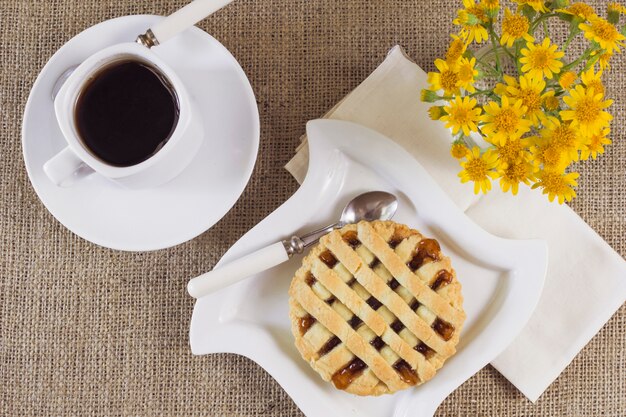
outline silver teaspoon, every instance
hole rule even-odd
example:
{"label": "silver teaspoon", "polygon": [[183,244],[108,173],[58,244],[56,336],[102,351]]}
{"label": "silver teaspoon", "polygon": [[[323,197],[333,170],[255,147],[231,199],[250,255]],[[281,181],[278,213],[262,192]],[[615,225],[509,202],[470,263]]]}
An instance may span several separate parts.
{"label": "silver teaspoon", "polygon": [[301,236],[293,236],[289,239],[273,244],[190,280],[187,287],[188,293],[195,298],[199,298],[233,284],[253,275],[285,262],[295,254],[300,254],[308,247],[318,242],[321,237],[330,232],[343,226],[361,221],[386,220],[391,219],[397,210],[398,204],[397,198],[392,194],[381,191],[372,191],[357,196],[347,204],[342,213],[339,222],[316,230]]}

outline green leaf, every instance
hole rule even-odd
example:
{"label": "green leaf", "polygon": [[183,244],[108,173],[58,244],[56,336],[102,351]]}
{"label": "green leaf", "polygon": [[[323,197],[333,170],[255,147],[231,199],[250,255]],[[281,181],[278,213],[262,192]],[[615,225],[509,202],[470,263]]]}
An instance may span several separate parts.
{"label": "green leaf", "polygon": [[422,89],[421,94],[421,99],[423,102],[427,102],[432,103],[438,101],[442,99],[442,97],[440,96],[434,91],[426,89]]}
{"label": "green leaf", "polygon": [[588,62],[585,67],[587,69],[596,64],[599,59],[601,55],[602,54],[595,54],[597,55],[592,56]]}
{"label": "green leaf", "polygon": [[579,25],[585,21],[585,20],[580,17],[576,16],[573,16],[573,18],[570,22],[570,31],[573,33],[578,33],[582,31],[579,27]]}
{"label": "green leaf", "polygon": [[609,8],[607,18],[608,22],[615,25],[615,24],[619,23],[620,13],[617,11],[610,9]]}
{"label": "green leaf", "polygon": [[561,9],[566,7],[569,5],[569,1],[567,0],[553,0],[551,6],[554,9]]}
{"label": "green leaf", "polygon": [[492,20],[497,18],[499,12],[499,8],[494,8],[496,9],[487,9],[486,11],[486,15]]}
{"label": "green leaf", "polygon": [[574,16],[570,14],[557,12],[557,14],[560,19],[564,21],[571,22],[574,20]]}
{"label": "green leaf", "polygon": [[465,24],[473,26],[474,25],[478,25],[483,23],[482,20],[475,15],[471,13],[467,13],[466,15]]}
{"label": "green leaf", "polygon": [[522,14],[528,18],[530,22],[534,18],[537,13],[534,9],[526,4],[524,4],[521,8]]}

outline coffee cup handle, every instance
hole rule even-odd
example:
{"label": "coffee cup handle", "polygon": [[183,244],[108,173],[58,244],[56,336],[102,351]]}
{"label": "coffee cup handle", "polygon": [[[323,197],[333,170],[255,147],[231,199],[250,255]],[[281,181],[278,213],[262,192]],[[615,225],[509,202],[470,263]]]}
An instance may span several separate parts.
{"label": "coffee cup handle", "polygon": [[44,172],[53,183],[58,186],[63,186],[70,177],[74,177],[76,179],[84,177],[90,174],[92,171],[68,146],[45,163],[43,167]]}

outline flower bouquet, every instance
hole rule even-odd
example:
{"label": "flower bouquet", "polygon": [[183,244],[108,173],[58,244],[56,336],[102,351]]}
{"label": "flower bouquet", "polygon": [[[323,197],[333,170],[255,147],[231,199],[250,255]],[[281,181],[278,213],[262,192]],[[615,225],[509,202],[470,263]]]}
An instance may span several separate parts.
{"label": "flower bouquet", "polygon": [[[578,174],[572,170],[572,164],[580,160],[595,159],[612,142],[608,139],[612,117],[607,110],[613,101],[606,99],[601,74],[609,68],[610,57],[623,46],[625,27],[618,27],[621,14],[626,14],[626,8],[616,3],[609,4],[606,18],[600,17],[592,7],[584,3],[570,3],[565,0],[516,0],[517,10],[500,10],[499,0],[463,0],[464,7],[453,22],[460,30],[454,34],[444,59],[436,59],[435,64],[438,71],[428,73],[429,88],[422,91],[422,101],[435,103],[429,110],[430,117],[445,123],[455,136],[451,151],[452,156],[460,160],[462,171],[458,174],[462,182],[473,181],[475,193],[490,191],[492,180],[498,180],[503,191],[517,194],[520,183],[540,189],[552,202],[556,198],[560,204],[575,197]],[[569,29],[560,46],[550,36],[550,22],[557,20]],[[565,56],[572,41],[585,42],[585,51],[569,59]],[[486,45],[475,53],[468,47],[473,43]]]}

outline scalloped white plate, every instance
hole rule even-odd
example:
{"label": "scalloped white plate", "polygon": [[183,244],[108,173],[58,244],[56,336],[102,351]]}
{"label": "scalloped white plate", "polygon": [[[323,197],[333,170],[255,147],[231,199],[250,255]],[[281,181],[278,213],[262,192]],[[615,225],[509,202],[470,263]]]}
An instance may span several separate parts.
{"label": "scalloped white plate", "polygon": [[391,140],[374,131],[352,123],[333,120],[315,120],[307,124],[310,153],[309,172],[300,189],[285,203],[245,235],[225,254],[220,264],[297,233],[336,221],[345,203],[360,193],[371,190],[386,190],[399,196],[400,205],[394,220],[405,223],[438,240],[444,252],[450,256],[462,286],[467,319],[457,351],[432,380],[422,386],[381,397],[359,397],[337,390],[319,377],[301,357],[293,343],[288,314],[288,287],[302,257],[296,256],[284,264],[197,301],[191,322],[190,343],[194,354],[230,352],[248,356],[271,374],[307,416],[431,416],[445,397],[503,351],[527,322],[540,296],[547,267],[547,247],[544,241],[533,240],[523,241],[506,240],[491,235],[472,222],[447,196],[416,160]]}

